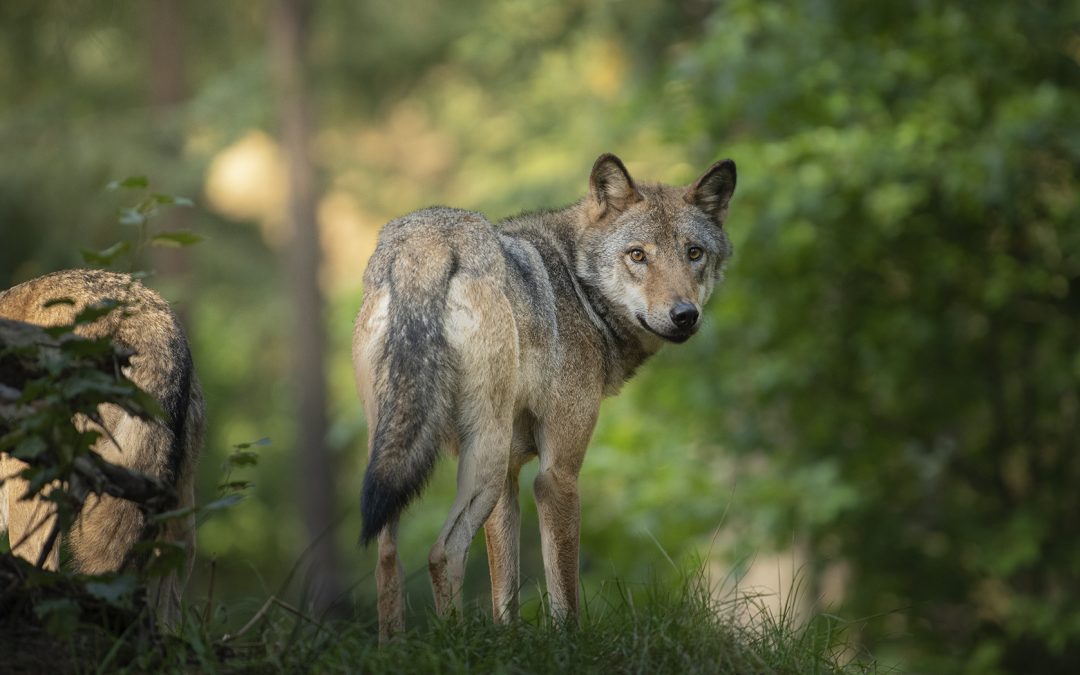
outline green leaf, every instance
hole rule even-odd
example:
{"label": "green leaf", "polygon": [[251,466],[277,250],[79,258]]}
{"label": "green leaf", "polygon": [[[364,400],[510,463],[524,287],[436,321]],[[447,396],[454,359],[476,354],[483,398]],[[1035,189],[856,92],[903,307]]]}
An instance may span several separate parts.
{"label": "green leaf", "polygon": [[95,251],[88,249],[82,249],[81,254],[84,261],[89,264],[110,266],[116,258],[130,251],[132,245],[127,241],[121,241],[105,249],[99,251]]}
{"label": "green leaf", "polygon": [[182,569],[187,559],[185,547],[181,544],[159,540],[138,542],[133,548],[133,552],[147,555],[147,562],[141,571],[145,575],[151,577],[160,577]]}
{"label": "green leaf", "polygon": [[60,325],[47,327],[43,329],[43,332],[52,337],[57,338],[68,333],[72,333],[74,329],[74,325],[70,324],[62,324]]}
{"label": "green leaf", "polygon": [[121,207],[119,211],[119,224],[136,226],[145,224],[146,220],[146,216],[136,208],[128,207]]}
{"label": "green leaf", "polygon": [[168,247],[180,247],[189,246],[201,242],[204,238],[200,235],[187,231],[173,231],[156,234],[151,240],[152,245]]}
{"label": "green leaf", "polygon": [[154,524],[158,524],[183,518],[199,510],[198,506],[191,506],[167,511],[156,514],[148,519],[149,523]]}
{"label": "green leaf", "polygon": [[244,495],[239,493],[233,493],[202,506],[186,507],[160,513],[149,518],[149,522],[156,524],[185,517],[193,513],[198,513],[219,511],[227,509],[235,505],[244,499]]}
{"label": "green leaf", "polygon": [[244,499],[244,495],[240,494],[230,494],[200,507],[199,511],[210,512],[224,510],[235,505]]}
{"label": "green leaf", "polygon": [[47,447],[43,439],[38,436],[34,435],[26,437],[15,446],[11,453],[15,458],[27,460],[35,458],[41,455],[47,451]]}
{"label": "green leaf", "polygon": [[137,588],[137,579],[131,574],[122,574],[112,578],[100,577],[92,581],[88,581],[85,586],[88,593],[103,600],[112,605],[122,607],[127,605]]}
{"label": "green leaf", "polygon": [[238,450],[242,450],[248,448],[252,446],[267,446],[272,443],[271,439],[267,437],[264,437],[257,440],[250,442],[235,444],[233,447]]}
{"label": "green leaf", "polygon": [[150,196],[153,201],[154,202],[161,205],[168,205],[180,207],[190,207],[194,206],[194,202],[189,198],[178,196],[159,193],[156,193]]}
{"label": "green leaf", "polygon": [[61,343],[60,347],[60,351],[68,355],[75,357],[87,357],[94,358],[103,356],[108,354],[112,354],[114,348],[110,339],[104,336],[99,338],[89,339],[80,338],[67,340]]}
{"label": "green leaf", "polygon": [[88,306],[76,315],[74,322],[77,325],[91,323],[102,317],[107,315],[117,308],[120,304],[117,300],[109,298]]}
{"label": "green leaf", "polygon": [[115,191],[122,188],[127,189],[146,189],[149,185],[149,181],[147,177],[142,175],[128,177],[122,180],[112,181],[106,185],[106,190]]}
{"label": "green leaf", "polygon": [[231,481],[223,483],[218,486],[219,490],[225,490],[237,492],[246,490],[252,487],[253,483],[251,481],[241,480],[236,481]]}
{"label": "green leaf", "polygon": [[226,460],[227,464],[233,467],[252,466],[257,465],[258,461],[258,454],[251,451],[236,451],[228,456]]}

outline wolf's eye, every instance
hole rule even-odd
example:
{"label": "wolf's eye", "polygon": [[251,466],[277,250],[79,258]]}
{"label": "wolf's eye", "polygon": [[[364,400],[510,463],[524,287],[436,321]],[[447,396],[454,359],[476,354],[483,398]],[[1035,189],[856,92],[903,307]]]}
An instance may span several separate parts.
{"label": "wolf's eye", "polygon": [[640,263],[645,261],[646,257],[645,251],[640,248],[634,248],[629,251],[629,256],[632,261]]}
{"label": "wolf's eye", "polygon": [[703,255],[703,251],[700,247],[694,246],[689,247],[687,255],[690,260],[693,261],[699,260]]}

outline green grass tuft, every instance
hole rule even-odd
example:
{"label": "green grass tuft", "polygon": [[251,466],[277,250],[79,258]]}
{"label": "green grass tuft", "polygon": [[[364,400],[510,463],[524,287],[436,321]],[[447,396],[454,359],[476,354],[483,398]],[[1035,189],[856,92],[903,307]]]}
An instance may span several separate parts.
{"label": "green grass tuft", "polygon": [[201,666],[226,672],[407,673],[721,673],[861,673],[874,671],[874,665],[851,662],[840,620],[823,614],[798,624],[787,609],[775,615],[760,597],[741,595],[717,600],[701,575],[694,574],[673,585],[655,581],[645,585],[608,584],[586,601],[578,624],[555,625],[547,619],[542,606],[526,607],[523,614],[533,616],[506,626],[494,625],[488,615],[477,608],[447,619],[410,615],[417,625],[387,645],[379,647],[373,618],[319,625],[282,606],[263,614],[259,636],[221,651],[204,647],[199,651],[215,655],[214,665],[204,661]]}
{"label": "green grass tuft", "polygon": [[[579,622],[556,626],[548,619],[542,599],[525,604],[522,620],[503,626],[493,624],[488,614],[476,608],[443,620],[414,609],[408,616],[414,627],[387,645],[379,646],[375,618],[370,608],[358,609],[355,619],[319,622],[274,596],[256,604],[217,606],[213,612],[189,607],[176,634],[150,639],[143,631],[114,632],[110,637],[87,626],[62,640],[53,635],[50,648],[55,672],[360,673],[643,673],[821,674],[874,672],[876,664],[858,663],[849,658],[854,651],[845,641],[843,621],[824,614],[802,622],[794,620],[793,600],[777,613],[761,597],[739,594],[718,599],[700,572],[672,581],[655,580],[645,584],[609,583],[585,597]],[[235,623],[241,614],[244,623],[230,635],[223,632],[225,623]]]}

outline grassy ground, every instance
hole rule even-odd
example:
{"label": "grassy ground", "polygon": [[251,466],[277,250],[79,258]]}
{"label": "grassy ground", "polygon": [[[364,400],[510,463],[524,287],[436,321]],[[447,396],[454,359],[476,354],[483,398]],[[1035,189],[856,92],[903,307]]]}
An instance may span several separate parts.
{"label": "grassy ground", "polygon": [[444,621],[412,612],[409,620],[418,625],[390,644],[379,647],[373,617],[319,624],[288,605],[270,598],[234,635],[215,634],[212,625],[192,611],[178,635],[149,649],[126,638],[132,644],[114,645],[104,658],[84,663],[86,672],[357,673],[720,673],[859,673],[876,671],[874,664],[853,661],[839,620],[823,615],[797,626],[784,611],[779,617],[764,610],[764,603],[746,596],[716,601],[696,576],[673,586],[660,583],[634,587],[616,583],[587,599],[579,625],[555,626],[545,619],[542,607],[527,607],[524,613],[534,615],[509,626],[497,626],[478,608]]}

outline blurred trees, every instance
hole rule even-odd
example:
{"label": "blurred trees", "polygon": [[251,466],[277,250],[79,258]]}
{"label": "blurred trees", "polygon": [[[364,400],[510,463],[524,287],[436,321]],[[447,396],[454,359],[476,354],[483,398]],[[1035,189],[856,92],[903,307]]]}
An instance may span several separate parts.
{"label": "blurred trees", "polygon": [[320,250],[316,209],[318,197],[315,172],[311,156],[312,117],[306,82],[308,36],[311,6],[306,0],[278,0],[272,11],[270,33],[276,96],[288,180],[286,229],[288,233],[287,274],[294,332],[290,352],[292,367],[291,391],[297,426],[295,436],[295,483],[307,544],[311,549],[310,581],[316,607],[324,612],[340,594],[342,588],[340,564],[332,529],[337,516],[335,494],[326,487],[334,485],[335,467],[327,446],[327,403],[325,367],[326,332],[324,322],[323,299],[319,284]]}
{"label": "blurred trees", "polygon": [[[326,308],[328,449],[339,468],[333,497],[354,501],[363,461],[363,429],[351,381],[348,347],[364,258],[382,221],[433,202],[486,210],[493,217],[577,199],[596,154],[615,150],[639,178],[687,182],[712,161],[729,155],[739,163],[740,181],[729,225],[737,253],[699,336],[658,356],[605,409],[583,475],[583,566],[587,585],[618,575],[638,579],[666,556],[711,551],[740,570],[745,556],[794,545],[809,555],[806,573],[812,599],[836,569],[845,570],[840,615],[863,619],[862,644],[883,661],[924,671],[1053,671],[1076,661],[1080,628],[1077,597],[1080,405],[1080,205],[1080,10],[1076,3],[930,1],[872,5],[851,0],[618,3],[470,0],[464,3],[317,3],[310,18],[309,97],[320,113],[311,141]],[[96,190],[111,178],[140,171],[206,205],[195,225],[210,241],[195,251],[191,316],[196,361],[206,385],[212,424],[203,482],[212,487],[224,447],[266,434],[276,439],[260,466],[256,500],[203,528],[203,550],[233,561],[236,592],[252,589],[247,562],[274,585],[302,549],[292,441],[300,427],[288,382],[294,318],[275,261],[296,253],[283,237],[286,137],[278,145],[274,87],[263,38],[268,17],[259,6],[185,2],[191,95],[175,114],[181,139],[176,156],[158,152],[143,104],[146,70],[136,18],[127,6],[14,1],[0,6],[0,284],[77,262],[76,248],[114,241],[113,203]],[[430,492],[402,528],[406,565],[419,570],[448,502],[454,467],[445,461]],[[524,572],[540,575],[530,497],[525,496]],[[349,581],[359,581],[371,565],[370,553],[348,553]],[[349,552],[359,524],[352,512],[337,537]],[[471,579],[484,586],[481,554]]]}
{"label": "blurred trees", "polygon": [[1080,166],[1080,8],[1074,3],[927,2],[887,7],[840,0],[815,4],[727,2],[710,16],[704,38],[672,67],[670,82],[678,83],[666,122],[676,138],[737,139],[730,152],[740,160],[739,203],[731,221],[734,232],[747,228],[737,252],[716,338],[718,383],[698,411],[727,410],[719,432],[733,451],[764,453],[777,469],[755,489],[777,535],[808,537],[816,570],[837,559],[851,563],[847,609],[853,616],[889,615],[873,633],[900,632],[928,646],[933,670],[953,670],[958,656],[976,673],[995,669],[1049,672],[1080,659],[1080,611],[1076,595],[1080,558],[1080,497],[1074,487],[1080,468],[1080,205],[1077,195]]}
{"label": "blurred trees", "polygon": [[[179,157],[184,139],[177,119],[187,96],[187,24],[181,0],[152,0],[142,5],[144,49],[147,57],[147,77],[146,87],[156,133],[156,144],[161,155],[174,161]],[[154,251],[153,261],[164,277],[185,278],[190,270],[189,254],[185,247],[168,248],[162,247]],[[163,215],[166,230],[190,230],[190,212],[186,210],[176,210]]]}

